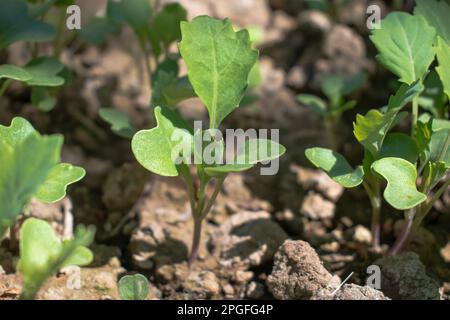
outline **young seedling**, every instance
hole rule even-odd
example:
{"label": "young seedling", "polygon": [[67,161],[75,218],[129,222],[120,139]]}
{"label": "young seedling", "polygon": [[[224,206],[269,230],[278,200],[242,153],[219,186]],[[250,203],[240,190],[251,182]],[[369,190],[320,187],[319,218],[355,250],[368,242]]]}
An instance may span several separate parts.
{"label": "young seedling", "polygon": [[321,148],[311,148],[306,150],[305,154],[309,161],[317,167],[323,170],[334,180],[346,188],[352,188],[362,184],[369,198],[372,208],[372,245],[377,248],[380,243],[381,187],[379,177],[373,174],[371,167],[372,163],[379,159],[395,156],[415,164],[417,157],[417,150],[415,142],[407,135],[400,133],[393,133],[389,134],[389,130],[396,125],[400,111],[417,96],[424,89],[418,82],[410,86],[402,85],[396,94],[390,98],[385,113],[375,109],[370,110],[365,116],[358,115],[354,124],[354,135],[364,149],[364,158],[361,164],[354,170],[342,155],[329,149]]}
{"label": "young seedling", "polygon": [[297,96],[298,101],[307,106],[316,114],[323,118],[327,140],[331,149],[335,150],[339,149],[338,133],[337,129],[340,123],[343,112],[354,108],[357,102],[355,100],[345,101],[344,97],[360,89],[366,80],[366,73],[359,73],[353,76],[329,75],[325,76],[321,81],[321,89],[327,98],[327,102],[317,96],[309,94],[301,94]]}
{"label": "young seedling", "polygon": [[56,236],[51,226],[45,221],[33,218],[26,220],[22,226],[20,233],[20,258],[17,268],[23,277],[23,286],[20,299],[30,300],[34,299],[39,289],[48,278],[57,273],[59,269],[68,266],[82,266],[89,265],[93,259],[93,253],[87,248],[93,240],[95,232],[95,228],[91,226],[87,228],[80,226],[76,229],[74,239],[62,241]]}
{"label": "young seedling", "polygon": [[[43,111],[50,111],[56,104],[56,92],[54,88],[61,86],[69,81],[68,70],[54,57],[43,57],[37,58],[37,54],[33,54],[33,59],[24,66],[17,66],[9,64],[0,65],[0,99],[13,81],[20,81],[31,88],[31,102]],[[25,2],[18,0],[6,0],[2,2],[2,10],[0,13],[0,51],[6,48],[15,42],[24,41],[35,44],[38,42],[51,41],[56,37],[55,29],[50,25],[39,20],[36,15],[31,14],[36,11],[29,12]]]}
{"label": "young seedling", "polygon": [[65,196],[67,186],[82,179],[86,173],[83,168],[60,162],[60,154],[63,141],[63,137],[59,135],[41,136],[26,119],[18,117],[14,119],[9,127],[0,125],[0,161],[2,165],[0,171],[0,223],[0,239],[6,230],[15,223],[18,215],[22,212],[25,205],[34,197],[43,202],[50,203],[58,201]]}
{"label": "young seedling", "polygon": [[[384,199],[394,208],[405,211],[406,222],[390,253],[397,254],[406,248],[420,224],[435,202],[450,184],[447,180],[441,187],[437,186],[449,170],[448,148],[450,144],[450,124],[449,120],[435,119],[429,115],[419,117],[419,108],[420,95],[424,90],[424,81],[436,56],[438,65],[436,71],[442,86],[442,92],[449,96],[450,88],[449,74],[450,66],[450,37],[445,19],[450,13],[450,6],[443,1],[429,1],[417,0],[415,15],[399,12],[390,13],[381,23],[381,29],[375,30],[371,38],[379,52],[378,59],[384,66],[395,74],[403,84],[383,111],[371,110],[364,116],[358,115],[354,127],[355,136],[365,149],[364,163],[354,171],[342,156],[326,149],[314,148],[306,151],[307,158],[316,165],[324,170],[336,181],[347,187],[363,184],[370,198],[373,210],[372,233],[375,239],[379,232],[379,226],[381,182],[385,180],[387,185],[383,193]],[[400,133],[386,134],[401,118],[400,110],[412,101],[412,120],[410,137]]]}
{"label": "young seedling", "polygon": [[140,274],[133,275],[127,275],[121,278],[118,283],[118,289],[121,300],[144,300],[147,298],[149,290],[148,287],[149,286],[148,281],[146,277]]}
{"label": "young seedling", "polygon": [[[255,139],[247,141],[237,152],[237,161],[223,163],[224,153],[224,140],[216,138],[219,126],[229,113],[238,107],[247,87],[249,72],[257,60],[258,52],[252,49],[247,30],[234,31],[229,20],[217,20],[207,16],[200,16],[189,22],[181,22],[182,40],[179,45],[180,53],[187,66],[189,79],[195,92],[209,112],[209,130],[193,132],[176,111],[159,107],[155,108],[156,128],[140,131],[133,136],[132,143],[132,150],[139,163],[150,171],[163,176],[181,176],[186,183],[194,224],[193,240],[189,260],[190,265],[195,261],[200,241],[202,222],[212,207],[226,177],[229,173],[247,170],[259,162],[269,161],[277,158],[285,152],[285,148],[277,143],[267,139]],[[192,177],[189,165],[191,157],[193,151],[196,174],[196,179]],[[207,188],[212,181],[216,181],[211,195],[207,196]]]}

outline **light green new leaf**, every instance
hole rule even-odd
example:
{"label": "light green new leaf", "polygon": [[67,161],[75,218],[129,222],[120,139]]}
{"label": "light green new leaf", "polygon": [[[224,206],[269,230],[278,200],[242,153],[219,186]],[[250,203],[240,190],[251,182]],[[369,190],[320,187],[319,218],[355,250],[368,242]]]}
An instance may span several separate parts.
{"label": "light green new leaf", "polygon": [[46,203],[52,203],[60,200],[65,197],[68,185],[72,184],[80,180],[84,177],[86,172],[83,168],[75,166],[65,163],[60,163],[53,168],[48,175],[45,181],[39,188],[35,196],[39,200]]}
{"label": "light green new leaf", "polygon": [[249,73],[256,61],[259,53],[252,49],[247,30],[234,31],[231,22],[226,19],[222,21],[206,16],[198,16],[191,22],[181,22],[182,40],[179,45],[180,52],[187,66],[189,79],[195,92],[205,105],[209,113],[211,128],[217,128],[225,117],[231,112],[238,107],[247,87]]}
{"label": "light green new leaf", "polygon": [[47,278],[56,273],[60,268],[71,265],[85,266],[91,263],[93,259],[93,255],[91,251],[86,248],[93,240],[95,229],[94,227],[87,228],[81,227],[77,228],[74,239],[62,242],[58,239],[50,225],[45,221],[33,218],[28,218],[22,226],[20,234],[20,258],[17,269],[22,273],[24,283],[21,298],[28,299],[33,299],[37,291]]}
{"label": "light green new leaf", "polygon": [[39,187],[44,182],[52,168],[59,162],[60,152],[63,140],[63,137],[59,135],[47,136],[40,136],[26,120],[19,118],[15,118],[10,127],[0,126],[0,161],[1,165],[0,174],[0,229],[8,228],[15,221],[17,216],[22,210],[24,206],[31,198],[35,194]]}
{"label": "light green new leaf", "polygon": [[325,116],[327,112],[327,103],[322,99],[314,95],[308,94],[300,94],[297,96],[297,100],[301,103],[309,107],[312,111],[321,116]]}
{"label": "light green new leaf", "polygon": [[379,54],[377,58],[386,68],[399,77],[399,80],[407,84],[412,84],[415,80],[423,79],[429,67],[434,59],[435,54],[433,48],[436,33],[434,28],[430,27],[424,18],[419,16],[413,16],[404,12],[393,12],[381,21],[381,28],[374,30],[370,38],[378,50]]}
{"label": "light green new leaf", "polygon": [[34,19],[29,15],[26,3],[19,0],[1,0],[0,19],[0,50],[7,47],[14,42],[23,41],[39,42],[52,40],[55,36],[56,32],[54,28],[48,24]]}
{"label": "light green new leaf", "polygon": [[385,113],[381,113],[380,111],[373,109],[371,110],[364,116],[357,114],[356,121],[353,125],[354,129],[354,134],[358,141],[376,157],[383,143],[385,136],[394,123],[399,112],[404,106],[410,102],[423,91],[423,86],[419,81],[409,86],[405,84],[401,86],[395,95],[390,97],[387,109]]}
{"label": "light green new leaf", "polygon": [[361,72],[357,74],[352,76],[345,76],[332,74],[330,75],[326,75],[321,82],[321,89],[335,107],[339,104],[342,97],[347,95],[359,89],[363,85],[366,80],[367,76],[365,73]]}
{"label": "light green new leaf", "polygon": [[58,74],[63,71],[64,65],[57,60],[56,58],[52,57],[41,57],[31,61],[24,68],[27,72],[31,74],[31,79],[25,81],[28,85],[33,86],[46,86],[50,87],[59,86],[63,85],[65,81],[63,77]]}
{"label": "light green new leaf", "polygon": [[247,170],[251,168],[258,163],[265,163],[269,161],[274,160],[282,156],[286,152],[286,148],[282,145],[274,141],[266,139],[251,139],[245,141],[244,145],[240,147],[234,160],[232,163],[228,163],[220,166],[206,167],[205,172],[211,176],[215,176],[233,172],[239,172]]}
{"label": "light green new leaf", "polygon": [[177,126],[174,113],[166,108],[156,107],[154,112],[157,123],[156,127],[149,130],[141,130],[134,135],[132,141],[132,150],[138,162],[146,169],[162,176],[178,176],[177,164],[180,154],[185,154],[192,149],[192,136],[187,129],[183,129]]}
{"label": "light green new leaf", "polygon": [[437,45],[435,48],[438,61],[439,65],[436,69],[437,73],[438,73],[442,83],[445,92],[450,100],[450,42],[446,43],[442,38],[438,37]]}
{"label": "light green new leaf", "polygon": [[148,281],[146,277],[140,274],[136,274],[134,275],[126,275],[120,279],[118,285],[118,289],[121,300],[144,300],[147,298],[149,290],[148,289]]}
{"label": "light green new leaf", "polygon": [[111,130],[118,135],[125,138],[132,138],[133,136],[138,130],[132,125],[130,120],[127,115],[120,111],[116,109],[106,108],[101,108],[99,111],[99,115],[103,120],[111,125]]}
{"label": "light green new leaf", "polygon": [[310,148],[305,151],[305,154],[308,160],[314,165],[324,171],[335,181],[346,188],[350,188],[358,186],[363,182],[364,172],[363,167],[359,166],[355,169],[353,169],[344,157],[340,154],[329,149],[316,147],[317,148]]}
{"label": "light green new leaf", "polygon": [[418,191],[416,185],[417,174],[416,167],[408,161],[400,158],[387,157],[376,161],[372,165],[372,170],[383,177],[387,181],[387,185],[383,195],[385,199],[390,205],[399,210],[404,210],[412,208],[423,202],[427,199],[426,195]]}
{"label": "light green new leaf", "polygon": [[450,26],[449,21],[450,9],[450,5],[443,0],[438,1],[436,0],[415,0],[417,5],[416,6],[414,12],[415,15],[419,15],[425,18],[429,25],[433,26],[436,30],[437,34],[441,37],[450,45]]}
{"label": "light green new leaf", "polygon": [[8,64],[3,64],[5,65],[0,65],[0,79],[5,78],[20,81],[25,81],[31,79],[32,75],[22,68],[14,65]]}
{"label": "light green new leaf", "polygon": [[401,133],[389,133],[385,138],[382,146],[378,155],[378,159],[389,157],[401,158],[415,164],[417,160],[418,156],[418,149],[414,140],[408,135]]}

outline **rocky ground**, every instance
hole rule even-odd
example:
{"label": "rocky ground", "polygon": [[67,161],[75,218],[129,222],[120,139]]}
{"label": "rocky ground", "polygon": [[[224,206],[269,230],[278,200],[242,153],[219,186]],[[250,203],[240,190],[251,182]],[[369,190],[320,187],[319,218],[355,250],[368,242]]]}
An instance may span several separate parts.
{"label": "rocky ground", "polygon": [[[221,18],[229,17],[239,26],[259,26],[265,30],[264,40],[260,46],[263,81],[258,101],[234,112],[224,125],[231,128],[279,128],[281,141],[289,150],[280,162],[280,172],[275,176],[259,176],[257,169],[244,174],[234,174],[228,177],[216,202],[204,225],[198,262],[189,269],[186,262],[193,226],[183,182],[175,178],[162,178],[147,172],[135,162],[128,140],[113,135],[107,125],[98,117],[98,108],[105,106],[113,106],[127,113],[138,128],[146,128],[149,123],[148,99],[150,94],[140,79],[133,54],[137,49],[129,40],[130,30],[124,30],[119,40],[113,39],[101,48],[79,45],[64,51],[63,60],[76,74],[75,80],[60,93],[58,106],[49,113],[40,112],[26,100],[28,93],[21,86],[14,86],[0,104],[0,123],[8,123],[14,115],[23,115],[32,121],[40,132],[63,133],[65,137],[63,160],[85,167],[88,175],[70,189],[69,197],[53,205],[31,202],[29,214],[49,221],[61,236],[71,235],[74,223],[93,224],[97,226],[96,244],[92,247],[96,257],[93,265],[81,270],[81,288],[67,289],[71,272],[66,270],[48,281],[39,294],[39,299],[118,299],[116,280],[124,274],[140,272],[150,280],[150,299],[449,299],[450,293],[450,194],[444,195],[411,246],[411,251],[396,257],[382,257],[401,225],[401,214],[384,208],[383,251],[374,253],[370,248],[370,206],[363,190],[354,189],[345,191],[321,172],[310,168],[304,156],[304,148],[326,144],[321,121],[306,107],[297,102],[296,93],[318,93],[318,82],[325,73],[354,74],[363,71],[369,72],[370,82],[354,97],[359,103],[355,112],[364,112],[368,107],[382,106],[390,90],[386,86],[389,75],[374,63],[374,49],[368,41],[365,11],[369,2],[380,4],[385,15],[389,7],[382,1],[352,0],[329,14],[308,10],[302,1],[264,0],[181,0],[191,17],[206,13]],[[16,299],[21,287],[20,275],[14,273],[18,248],[10,248],[6,239],[0,249],[0,299]],[[345,114],[345,125],[339,126],[342,151],[351,159],[359,158],[361,152],[351,135],[351,122],[355,114],[351,111]],[[381,292],[365,286],[367,266],[379,264],[382,274]],[[188,100],[179,108],[187,117],[206,118],[206,112],[197,100]],[[21,60],[20,46],[14,46],[9,53],[9,61]],[[341,282],[353,272],[347,284],[336,290]]]}

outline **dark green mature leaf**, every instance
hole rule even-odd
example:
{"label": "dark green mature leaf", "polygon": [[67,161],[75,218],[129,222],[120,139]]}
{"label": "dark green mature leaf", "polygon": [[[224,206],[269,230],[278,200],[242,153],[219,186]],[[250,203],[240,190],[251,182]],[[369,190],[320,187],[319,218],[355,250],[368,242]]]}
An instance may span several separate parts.
{"label": "dark green mature leaf", "polygon": [[377,48],[379,52],[377,59],[388,69],[393,73],[398,76],[400,81],[410,85],[417,80],[423,79],[429,67],[434,59],[435,54],[433,48],[436,33],[434,28],[430,27],[423,17],[417,16],[413,16],[404,12],[394,12],[389,14],[386,18],[382,20],[380,29],[375,29],[370,38]]}
{"label": "dark green mature leaf", "polygon": [[220,21],[207,16],[196,17],[192,22],[181,22],[182,40],[179,45],[180,52],[187,66],[189,79],[195,92],[208,109],[211,128],[217,128],[223,119],[238,106],[247,88],[249,72],[257,60],[258,52],[252,49],[248,33],[245,29],[235,32],[229,20]]}
{"label": "dark green mature leaf", "polygon": [[149,290],[148,289],[148,281],[146,277],[140,274],[133,275],[127,275],[123,277],[119,280],[118,287],[120,298],[123,300],[145,300],[148,295]]}
{"label": "dark green mature leaf", "polygon": [[154,19],[151,25],[150,30],[150,37],[152,44],[153,50],[159,52],[161,47],[161,46],[166,49],[174,42],[180,40],[181,38],[180,21],[187,21],[187,12],[180,4],[176,3],[170,3],[165,5]]}
{"label": "dark green mature leaf", "polygon": [[326,102],[322,99],[314,95],[306,94],[300,94],[297,96],[297,100],[301,103],[309,107],[312,111],[321,116],[325,116],[327,112],[327,106]]}
{"label": "dark green mature leaf", "polygon": [[8,64],[3,64],[5,65],[0,65],[0,79],[4,78],[9,79],[20,81],[25,81],[31,79],[31,74],[29,73],[24,69],[20,67],[14,65]]}
{"label": "dark green mature leaf", "polygon": [[395,95],[390,97],[387,109],[384,114],[377,110],[371,110],[364,116],[358,114],[354,125],[354,134],[358,141],[376,157],[383,143],[385,136],[394,123],[397,115],[402,108],[411,101],[423,91],[423,86],[420,82],[416,82],[409,86],[405,84],[402,85]]}
{"label": "dark green mature leaf", "polygon": [[152,9],[148,0],[122,0],[118,5],[119,9],[115,11],[116,16],[118,14],[123,17],[117,19],[121,19],[127,22],[142,41],[149,36],[150,28],[150,20],[152,13]]}
{"label": "dark green mature leaf", "polygon": [[56,58],[52,57],[41,57],[31,61],[24,68],[27,72],[31,74],[31,79],[24,81],[30,86],[43,86],[50,87],[59,86],[63,85],[65,81],[63,77],[59,73],[64,70],[64,65],[57,60]]}
{"label": "dark green mature leaf", "polygon": [[450,40],[446,43],[442,38],[438,37],[437,45],[435,48],[438,61],[439,65],[436,69],[437,73],[438,73],[442,83],[444,91],[449,99],[450,101]]}
{"label": "dark green mature leaf", "polygon": [[61,163],[52,168],[43,184],[40,186],[35,195],[36,198],[41,201],[47,203],[51,203],[56,202],[64,198],[66,194],[66,190],[69,185],[74,183],[80,180],[84,177],[86,172],[83,168],[79,167],[66,163]]}
{"label": "dark green mature leaf", "polygon": [[391,133],[386,135],[386,137],[380,150],[378,155],[378,159],[388,157],[392,157],[401,158],[415,164],[417,160],[418,156],[418,150],[415,141],[408,135],[401,133]]}
{"label": "dark green mature leaf", "polygon": [[132,138],[134,134],[138,131],[132,124],[130,120],[127,115],[120,111],[116,109],[106,108],[101,108],[99,111],[99,116],[105,121],[111,125],[111,130],[118,135],[125,138]]}
{"label": "dark green mature leaf", "polygon": [[109,34],[116,34],[120,31],[120,27],[118,23],[114,22],[113,20],[106,17],[93,17],[80,31],[80,38],[84,41],[96,45],[103,44]]}
{"label": "dark green mature leaf", "polygon": [[14,118],[10,127],[0,126],[0,161],[1,165],[0,174],[0,229],[9,227],[15,221],[17,216],[22,210],[24,206],[37,191],[39,187],[46,179],[50,171],[59,161],[59,156],[63,141],[63,137],[58,135],[48,136],[40,136],[28,122],[22,118]]}
{"label": "dark green mature leaf", "polygon": [[346,188],[350,188],[358,186],[363,182],[364,172],[362,166],[359,166],[355,169],[353,169],[344,157],[340,154],[329,149],[315,147],[317,148],[310,148],[305,151],[305,155],[310,162],[327,173],[332,179]]}
{"label": "dark green mature leaf", "polygon": [[416,143],[419,156],[420,159],[422,163],[426,162],[429,157],[430,147],[430,143],[432,131],[432,122],[430,121],[426,123],[424,122],[418,121],[417,126],[415,132],[414,131],[415,136],[414,138]]}
{"label": "dark green mature leaf", "polygon": [[47,91],[45,87],[32,87],[31,98],[31,102],[36,106],[42,111],[46,112],[50,111],[55,107],[57,103],[57,99],[54,95]]}
{"label": "dark green mature leaf", "polygon": [[56,32],[53,27],[43,22],[34,19],[29,15],[26,3],[19,0],[1,0],[0,21],[0,50],[7,47],[14,42],[23,41],[39,42],[52,40],[55,36]]}
{"label": "dark green mature leaf", "polygon": [[22,298],[32,299],[34,295],[46,279],[57,272],[60,268],[71,265],[85,266],[91,263],[93,259],[93,254],[87,247],[93,240],[95,229],[94,227],[87,228],[81,227],[77,228],[74,239],[62,242],[58,239],[50,225],[45,221],[33,218],[28,218],[22,226],[20,238],[20,259],[18,263],[18,270],[22,273],[24,284],[22,294]]}
{"label": "dark green mature leaf", "polygon": [[162,176],[178,176],[177,161],[181,153],[186,150],[191,150],[193,137],[189,131],[185,129],[181,129],[176,123],[175,116],[169,110],[165,109],[163,114],[161,107],[155,107],[155,116],[157,123],[157,127],[149,130],[142,130],[136,133],[132,140],[132,150],[138,162],[146,169]]}
{"label": "dark green mature leaf", "polygon": [[360,89],[366,80],[367,76],[365,73],[361,72],[355,75],[349,76],[337,75],[333,74],[325,76],[321,83],[321,88],[325,95],[326,95],[333,105],[337,106],[342,98],[343,97],[351,93]]}
{"label": "dark green mature leaf", "polygon": [[384,198],[390,205],[399,210],[404,210],[412,208],[423,202],[427,199],[426,195],[418,191],[416,185],[417,174],[416,167],[408,161],[400,158],[387,157],[376,161],[372,165],[372,170],[383,177],[387,182],[387,186],[383,194]]}
{"label": "dark green mature leaf", "polygon": [[450,9],[450,5],[443,0],[439,1],[433,0],[415,0],[417,5],[416,6],[414,12],[415,15],[419,15],[425,18],[429,25],[433,26],[436,30],[437,34],[442,38],[450,45],[450,26],[449,21]]}
{"label": "dark green mature leaf", "polygon": [[438,74],[435,70],[431,70],[427,76],[424,82],[425,89],[419,98],[419,105],[424,109],[429,112],[435,117],[440,117],[444,114],[445,110],[446,96],[445,98],[443,86]]}
{"label": "dark green mature leaf", "polygon": [[429,152],[429,161],[434,163],[441,162],[445,163],[446,167],[450,169],[450,147],[447,145],[446,147],[446,142],[450,135],[450,129],[440,129],[442,130],[435,131],[431,134],[431,138],[429,146],[430,151]]}

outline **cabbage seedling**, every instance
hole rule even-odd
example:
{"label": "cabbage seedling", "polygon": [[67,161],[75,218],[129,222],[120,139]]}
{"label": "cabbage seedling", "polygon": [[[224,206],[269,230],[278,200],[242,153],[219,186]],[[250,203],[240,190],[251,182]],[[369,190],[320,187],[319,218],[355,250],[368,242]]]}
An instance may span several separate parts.
{"label": "cabbage seedling", "polygon": [[[195,261],[200,241],[202,222],[212,207],[228,173],[247,170],[260,162],[269,161],[277,158],[285,152],[285,148],[272,140],[260,139],[249,140],[238,152],[237,157],[242,161],[223,164],[223,140],[216,140],[213,132],[232,111],[238,107],[248,85],[249,73],[257,60],[258,52],[252,48],[247,30],[234,31],[229,19],[217,20],[207,16],[200,16],[189,22],[181,22],[182,40],[179,45],[180,53],[187,66],[189,79],[195,92],[209,112],[209,130],[193,132],[178,113],[167,108],[155,107],[156,128],[140,131],[132,138],[132,150],[139,163],[147,169],[162,176],[181,176],[186,183],[194,224],[193,240],[189,260],[190,265]],[[193,180],[189,166],[192,150],[195,158],[204,149],[214,147],[214,156],[220,159],[210,164],[200,155],[200,161],[195,161],[196,176]],[[214,190],[211,195],[207,196],[207,186],[215,180]],[[270,154],[261,156],[263,148]],[[203,138],[210,134],[205,142]],[[249,153],[255,151],[255,157]],[[256,150],[250,148],[256,145]]]}
{"label": "cabbage seedling", "polygon": [[345,101],[344,97],[360,89],[366,79],[366,73],[359,73],[353,76],[327,75],[321,81],[321,89],[327,98],[327,102],[317,96],[309,94],[301,94],[297,96],[298,101],[307,106],[316,114],[323,118],[325,127],[328,146],[334,150],[339,150],[337,127],[339,125],[343,112],[354,108],[357,102],[355,100]]}
{"label": "cabbage seedling", "polygon": [[148,288],[149,284],[147,278],[139,273],[134,275],[127,275],[121,278],[118,283],[118,289],[121,300],[144,300],[147,298],[149,290]]}
{"label": "cabbage seedling", "polygon": [[28,300],[33,299],[46,279],[55,274],[60,269],[67,266],[84,266],[90,264],[93,259],[93,253],[87,248],[93,240],[95,229],[93,226],[86,228],[82,226],[78,226],[75,232],[74,239],[62,241],[58,239],[50,225],[45,221],[33,218],[28,218],[21,227],[20,236],[20,259],[17,267],[23,278],[23,286],[20,298]]}
{"label": "cabbage seedling", "polygon": [[13,119],[9,127],[0,125],[0,161],[2,165],[0,171],[0,239],[5,230],[16,222],[17,217],[22,211],[25,205],[34,197],[41,201],[48,203],[56,202],[65,196],[67,186],[82,179],[86,173],[83,168],[60,162],[60,156],[63,139],[62,135],[53,135],[47,136],[39,134],[27,120],[19,117]]}

